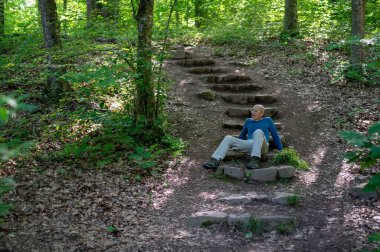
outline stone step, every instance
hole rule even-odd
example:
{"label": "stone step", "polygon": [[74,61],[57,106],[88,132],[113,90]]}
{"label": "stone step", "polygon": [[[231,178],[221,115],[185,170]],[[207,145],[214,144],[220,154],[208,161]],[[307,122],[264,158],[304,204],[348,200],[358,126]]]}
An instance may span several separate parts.
{"label": "stone step", "polygon": [[292,232],[299,224],[297,220],[293,217],[284,215],[253,215],[250,213],[245,212],[243,213],[232,213],[228,214],[224,212],[216,211],[208,211],[204,212],[199,212],[195,213],[190,217],[186,221],[186,225],[191,228],[206,228],[214,224],[224,224],[226,223],[231,226],[245,229],[253,219],[254,223],[258,223],[260,228],[262,232],[268,232],[280,229],[287,232]]}
{"label": "stone step", "polygon": [[202,74],[219,73],[226,73],[230,70],[228,68],[222,67],[211,67],[205,66],[207,67],[195,67],[188,70],[189,73],[198,74]]}
{"label": "stone step", "polygon": [[253,84],[215,84],[211,86],[212,89],[218,91],[226,91],[235,92],[252,91],[257,91],[262,89],[263,87],[259,85]]}
{"label": "stone step", "polygon": [[177,60],[184,59],[189,59],[193,58],[193,57],[192,53],[188,52],[187,52],[183,49],[179,49],[175,50],[172,50],[170,53],[170,58],[173,59]]}
{"label": "stone step", "polygon": [[215,61],[211,59],[203,58],[205,59],[185,59],[176,61],[176,64],[182,66],[189,67],[204,66],[208,66],[215,65]]}
{"label": "stone step", "polygon": [[228,94],[230,95],[226,95],[222,96],[223,100],[230,103],[243,104],[263,103],[265,104],[269,103],[273,103],[277,101],[277,100],[274,96],[266,94],[261,95],[257,95],[237,94]]}
{"label": "stone step", "polygon": [[228,83],[245,82],[250,81],[251,79],[248,75],[234,74],[227,74],[225,75],[213,75],[207,76],[207,81],[211,83]]}
{"label": "stone step", "polygon": [[[223,123],[223,128],[230,129],[236,129],[241,130],[243,126],[243,123],[245,122],[236,122],[232,121],[228,121]],[[283,129],[283,125],[280,123],[275,123],[276,128],[277,130],[281,130]]]}
{"label": "stone step", "polygon": [[273,166],[265,168],[256,169],[248,170],[242,167],[238,167],[229,165],[223,165],[218,168],[220,173],[232,178],[242,180],[246,178],[254,181],[263,182],[272,182],[279,178],[284,178],[289,179],[295,177],[295,168],[292,166]]}
{"label": "stone step", "polygon": [[[251,117],[251,113],[250,109],[246,108],[235,108],[229,107],[228,109],[227,107],[226,114],[230,117],[240,117],[244,118]],[[265,108],[265,112],[264,116],[272,117],[272,118],[276,116],[278,113],[278,109],[273,107],[267,107],[269,108]]]}

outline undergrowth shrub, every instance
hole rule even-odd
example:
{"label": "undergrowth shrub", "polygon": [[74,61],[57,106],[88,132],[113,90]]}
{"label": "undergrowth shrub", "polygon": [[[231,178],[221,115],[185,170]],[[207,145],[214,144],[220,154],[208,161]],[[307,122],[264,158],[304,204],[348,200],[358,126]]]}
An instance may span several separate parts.
{"label": "undergrowth shrub", "polygon": [[296,169],[301,170],[308,170],[309,168],[307,162],[301,159],[300,158],[298,153],[295,149],[291,148],[284,148],[281,152],[277,153],[273,158],[271,162],[273,165],[288,164],[294,166]]}

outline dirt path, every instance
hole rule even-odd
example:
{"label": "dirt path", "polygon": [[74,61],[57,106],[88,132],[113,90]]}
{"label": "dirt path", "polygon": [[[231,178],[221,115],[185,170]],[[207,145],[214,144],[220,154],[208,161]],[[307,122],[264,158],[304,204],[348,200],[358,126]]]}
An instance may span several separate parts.
{"label": "dirt path", "polygon": [[[166,62],[166,69],[175,83],[171,92],[167,109],[172,133],[188,143],[186,154],[177,162],[169,163],[164,178],[150,180],[140,184],[131,184],[115,172],[77,173],[70,177],[60,176],[57,170],[48,170],[43,174],[28,170],[17,177],[17,189],[8,196],[14,207],[3,228],[2,237],[3,246],[14,251],[351,251],[374,248],[375,244],[367,243],[369,233],[380,232],[380,206],[378,202],[372,203],[353,200],[347,195],[347,190],[356,183],[357,170],[344,163],[342,159],[346,146],[337,135],[343,124],[349,120],[355,125],[367,125],[379,120],[378,106],[379,88],[364,89],[328,85],[328,77],[322,70],[322,62],[318,60],[314,63],[296,57],[298,53],[263,46],[258,54],[234,59],[227,57],[217,58],[210,47],[185,47],[185,54],[198,61],[171,60]],[[225,135],[236,135],[249,107],[256,101],[277,109],[274,119],[282,125],[281,134],[285,135],[289,145],[294,146],[311,167],[310,171],[297,173],[295,179],[289,182],[261,183],[248,183],[216,179],[212,172],[201,168],[202,162],[206,161]],[[205,228],[190,228],[186,226],[187,219],[195,212],[215,210],[231,213],[278,214],[295,217],[300,224],[291,235],[280,235],[274,231],[247,240],[243,233],[228,227],[215,225]],[[276,191],[298,193],[303,197],[298,207],[281,206],[264,202],[242,206],[231,206],[216,200],[221,193],[241,193],[272,194]],[[198,93],[210,88],[218,95],[213,102],[199,98]],[[248,160],[242,159],[233,165],[244,166]],[[117,232],[106,231],[109,226],[117,227]],[[227,108],[240,108],[244,110],[230,110],[229,117],[226,113]],[[250,62],[250,66],[241,66],[240,61]],[[318,58],[323,60],[323,51],[319,51]],[[361,112],[351,112],[359,107]],[[233,113],[238,113],[237,117],[230,117]],[[224,125],[227,121],[235,124]]]}
{"label": "dirt path", "polygon": [[[275,58],[264,54],[264,58],[257,58],[257,66],[253,68],[235,66],[237,62],[219,58],[212,58],[211,48],[186,48],[187,60],[175,60],[168,62],[167,69],[176,82],[169,105],[169,113],[172,117],[175,133],[189,143],[186,162],[179,167],[182,174],[179,179],[182,183],[172,188],[172,195],[162,204],[158,204],[163,212],[171,211],[182,225],[190,215],[198,211],[219,210],[235,213],[246,211],[253,213],[284,214],[295,216],[300,224],[295,233],[288,236],[280,236],[275,232],[250,240],[243,239],[243,235],[229,230],[197,230],[205,236],[209,236],[209,242],[215,248],[225,251],[235,248],[239,251],[349,251],[374,246],[367,243],[366,235],[379,229],[379,213],[378,204],[365,203],[359,206],[347,196],[347,189],[354,184],[354,174],[349,173],[349,166],[343,162],[344,145],[338,138],[333,114],[342,107],[331,108],[338,102],[350,104],[349,90],[340,90],[325,83],[327,79],[320,69],[311,70],[313,79],[302,78],[302,82],[309,79],[310,83],[301,83],[295,78],[281,79],[282,69],[270,68],[271,64],[279,63],[276,67],[283,67]],[[274,118],[276,122],[281,122],[289,143],[296,148],[312,167],[311,171],[299,173],[296,179],[290,183],[259,184],[228,183],[213,178],[212,173],[201,168],[201,163],[209,158],[215,148],[225,135],[236,135],[240,130],[225,129],[225,122],[230,120],[227,112],[229,107],[246,109],[252,106],[247,100],[247,95],[264,95],[267,99],[255,99],[267,106],[275,106],[278,113]],[[220,192],[235,193],[273,193],[277,191],[294,192],[302,194],[302,204],[298,207],[280,207],[267,204],[259,204],[247,207],[232,207],[224,205],[215,200]],[[206,89],[213,89],[217,94],[217,99],[213,101],[202,100],[197,95]],[[375,101],[376,96],[361,93],[369,101]],[[239,120],[233,120],[243,122],[245,112],[238,111]],[[278,100],[271,105],[272,95]],[[244,165],[246,159],[236,165]],[[238,76],[248,76],[247,80]],[[242,90],[235,89],[240,85]]]}

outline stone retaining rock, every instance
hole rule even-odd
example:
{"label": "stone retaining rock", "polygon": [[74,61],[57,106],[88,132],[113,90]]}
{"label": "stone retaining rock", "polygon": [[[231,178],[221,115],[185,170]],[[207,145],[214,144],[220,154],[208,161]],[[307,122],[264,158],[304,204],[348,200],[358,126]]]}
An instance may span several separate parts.
{"label": "stone retaining rock", "polygon": [[216,97],[216,95],[213,91],[209,90],[205,90],[201,92],[197,95],[197,96],[202,99],[209,101],[214,101]]}
{"label": "stone retaining rock", "polygon": [[277,166],[278,177],[281,178],[293,178],[295,175],[295,168],[292,166],[279,166],[278,168]]}
{"label": "stone retaining rock", "polygon": [[231,194],[229,195],[219,199],[219,201],[229,203],[227,204],[234,205],[242,205],[249,204],[251,202],[251,198],[247,196],[239,194]]}
{"label": "stone retaining rock", "polygon": [[207,81],[213,83],[220,83],[237,82],[243,82],[251,80],[251,78],[250,77],[246,75],[232,74],[228,74],[226,75],[212,75],[207,77]]}
{"label": "stone retaining rock", "polygon": [[215,61],[211,59],[207,59],[207,58],[205,59],[187,59],[179,60],[175,63],[182,66],[192,67],[197,66],[204,66],[215,65]]}
{"label": "stone retaining rock", "polygon": [[[274,166],[266,168],[255,169],[251,170],[241,168],[228,165],[223,165],[218,167],[218,175],[224,174],[232,178],[239,179],[243,179],[247,177],[254,181],[264,182],[268,182],[275,181],[277,177],[282,178],[290,178],[294,177],[295,173],[295,168],[291,166]],[[245,153],[238,152],[231,155],[226,156],[225,160],[230,160],[237,157],[244,158],[248,155]]]}
{"label": "stone retaining rock", "polygon": [[379,191],[369,192],[364,192],[363,189],[366,184],[367,183],[362,183],[362,184],[352,187],[349,191],[349,193],[353,198],[367,200],[373,201],[377,201],[379,198]]}
{"label": "stone retaining rock", "polygon": [[255,169],[251,170],[247,170],[248,173],[251,173],[250,179],[255,181],[266,182],[275,181],[277,176],[277,169],[274,167],[268,167],[270,168]]}
{"label": "stone retaining rock", "polygon": [[244,179],[245,177],[245,173],[243,169],[241,168],[225,165],[223,165],[224,173],[226,175],[232,178],[240,179]]}
{"label": "stone retaining rock", "polygon": [[226,221],[228,214],[223,212],[217,211],[208,211],[204,212],[198,212],[194,214],[189,218],[187,219],[186,224],[189,227],[197,228],[198,227],[206,227],[210,225],[211,224],[221,223],[225,221]]}
{"label": "stone retaining rock", "polygon": [[[299,195],[290,193],[282,192],[276,192],[275,194],[275,198],[274,196],[271,201],[274,203],[284,205],[290,205],[289,202],[289,198],[296,197],[299,199],[300,197]],[[293,203],[298,203],[296,202],[295,202]]]}
{"label": "stone retaining rock", "polygon": [[275,215],[271,216],[258,216],[254,218],[262,223],[263,230],[268,232],[274,230],[279,226],[277,225],[285,225],[293,228],[298,226],[298,223],[295,218],[287,216],[277,215]]}
{"label": "stone retaining rock", "polygon": [[266,194],[261,194],[251,193],[248,195],[251,199],[251,203],[258,202],[269,202],[269,196]]}
{"label": "stone retaining rock", "polygon": [[[229,107],[226,111],[226,114],[231,117],[250,117],[251,115],[251,113],[249,109],[243,108],[233,108]],[[278,112],[277,108],[267,107],[269,108],[265,108],[265,112],[264,116],[275,117],[278,113]]]}
{"label": "stone retaining rock", "polygon": [[227,221],[230,226],[238,226],[236,227],[247,225],[252,217],[250,213],[242,213],[238,214],[229,214],[227,218]]}
{"label": "stone retaining rock", "polygon": [[262,88],[262,86],[253,84],[215,84],[211,86],[213,90],[222,91],[242,92],[245,91],[254,91],[261,90]]}

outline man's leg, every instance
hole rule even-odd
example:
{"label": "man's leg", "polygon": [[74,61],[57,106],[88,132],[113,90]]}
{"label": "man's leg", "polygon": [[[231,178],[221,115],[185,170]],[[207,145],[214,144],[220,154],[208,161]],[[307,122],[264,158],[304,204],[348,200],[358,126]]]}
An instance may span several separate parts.
{"label": "man's leg", "polygon": [[214,153],[213,152],[212,158],[219,160],[222,160],[230,149],[233,148],[237,150],[247,151],[251,151],[252,145],[252,141],[248,140],[244,140],[228,135],[223,140],[218,147]]}
{"label": "man's leg", "polygon": [[256,130],[253,134],[253,144],[251,154],[251,160],[249,164],[247,165],[247,169],[255,169],[259,168],[258,162],[262,155],[266,155],[269,149],[269,146],[266,140],[265,135],[263,131],[259,129],[260,130]]}
{"label": "man's leg", "polygon": [[265,135],[263,131],[259,129],[253,133],[253,145],[251,153],[251,157],[256,157],[260,158],[262,154],[267,154],[269,147],[268,143],[266,141]]}

